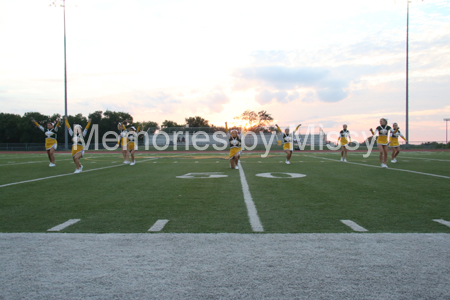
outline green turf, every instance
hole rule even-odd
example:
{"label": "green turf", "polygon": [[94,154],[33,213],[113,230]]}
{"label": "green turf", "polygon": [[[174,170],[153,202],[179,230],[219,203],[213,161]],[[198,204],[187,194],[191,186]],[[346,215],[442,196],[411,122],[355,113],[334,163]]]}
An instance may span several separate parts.
{"label": "green turf", "polygon": [[[226,153],[139,153],[136,166],[123,165],[121,153],[98,154],[94,151],[88,151],[82,161],[85,170],[80,174],[73,174],[74,164],[69,154],[57,153],[56,167],[49,169],[46,154],[0,154],[0,185],[42,178],[47,179],[0,187],[0,232],[43,232],[70,219],[82,219],[77,223],[66,228],[61,232],[108,233],[146,232],[159,219],[170,220],[161,232],[199,233],[217,233],[222,232],[245,233],[252,232],[244,200],[239,171],[230,169]],[[285,164],[285,153],[273,152],[267,158],[261,158],[259,153],[244,153],[241,161],[253,200],[266,233],[307,233],[353,232],[339,220],[352,220],[372,232],[450,232],[450,228],[431,220],[436,219],[450,220],[450,178],[442,178],[406,171],[412,171],[450,177],[450,152],[401,152],[397,164],[389,164],[389,170],[379,168],[378,152],[365,159],[362,153],[349,153],[349,163],[339,162],[339,153],[318,153],[294,152],[290,165]],[[228,177],[222,178],[175,178],[188,173],[199,173],[217,172]],[[255,174],[271,172],[285,178],[261,178]],[[303,178],[288,178],[285,172],[305,174]]]}

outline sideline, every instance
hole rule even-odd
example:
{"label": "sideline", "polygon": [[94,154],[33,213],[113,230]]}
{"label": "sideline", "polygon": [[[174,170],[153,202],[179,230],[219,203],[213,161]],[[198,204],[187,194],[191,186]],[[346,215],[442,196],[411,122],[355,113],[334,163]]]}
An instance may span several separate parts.
{"label": "sideline", "polygon": [[[63,174],[51,176],[40,178],[23,181],[5,184],[4,185],[0,185],[0,188],[15,185],[25,183],[38,181],[48,179],[66,176],[73,175],[77,173],[65,173],[67,174]],[[82,172],[82,173],[100,170],[105,169],[122,166],[125,166],[125,164],[120,164],[116,165],[104,167],[93,169],[86,170]],[[148,161],[158,159],[156,158],[152,158],[150,159],[139,161],[139,163],[140,163]]]}

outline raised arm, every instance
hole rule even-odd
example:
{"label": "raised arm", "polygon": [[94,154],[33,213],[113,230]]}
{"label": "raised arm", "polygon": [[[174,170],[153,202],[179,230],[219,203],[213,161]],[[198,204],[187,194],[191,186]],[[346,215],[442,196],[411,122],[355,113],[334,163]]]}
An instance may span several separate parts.
{"label": "raised arm", "polygon": [[57,132],[60,125],[60,119],[57,119],[56,122],[56,124],[54,128],[55,132]]}
{"label": "raised arm", "polygon": [[66,115],[64,118],[66,127],[68,130],[69,135],[72,136],[73,136],[73,132],[72,128],[71,128],[67,118]]}
{"label": "raised arm", "polygon": [[225,122],[225,126],[226,132],[227,134],[229,130],[228,129],[227,122]]}
{"label": "raised arm", "polygon": [[299,124],[294,131],[295,133],[299,128],[300,126],[301,128],[301,124]]}
{"label": "raised arm", "polygon": [[281,133],[282,132],[280,127],[276,124],[275,125],[276,127],[278,132]]}
{"label": "raised arm", "polygon": [[92,119],[90,119],[89,118],[88,123],[83,132],[83,136],[86,136],[88,129],[90,128]]}
{"label": "raised arm", "polygon": [[35,119],[33,118],[31,118],[31,120],[41,131],[45,132],[45,130],[43,126],[37,123]]}

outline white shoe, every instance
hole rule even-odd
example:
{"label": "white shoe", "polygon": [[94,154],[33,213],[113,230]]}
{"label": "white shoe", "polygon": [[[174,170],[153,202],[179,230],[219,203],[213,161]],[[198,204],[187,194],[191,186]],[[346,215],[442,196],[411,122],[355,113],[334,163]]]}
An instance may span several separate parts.
{"label": "white shoe", "polygon": [[74,173],[81,173],[81,169],[76,169]]}
{"label": "white shoe", "polygon": [[237,166],[235,166],[235,169],[238,170],[240,168]]}
{"label": "white shoe", "polygon": [[345,160],[344,158],[344,162],[347,162],[346,158]]}
{"label": "white shoe", "polygon": [[81,165],[80,169],[80,173],[83,169],[83,165]]}
{"label": "white shoe", "polygon": [[129,163],[131,162],[127,161],[122,162],[125,164],[131,164]]}
{"label": "white shoe", "polygon": [[290,164],[290,161],[286,161],[286,164]]}
{"label": "white shoe", "polygon": [[343,161],[343,157],[341,157],[340,161]]}
{"label": "white shoe", "polygon": [[391,160],[391,163],[397,163],[397,160],[395,158]]}
{"label": "white shoe", "polygon": [[130,165],[131,166],[135,165],[135,162],[131,162]]}
{"label": "white shoe", "polygon": [[57,166],[53,163],[51,163],[50,162],[49,167],[52,167]]}

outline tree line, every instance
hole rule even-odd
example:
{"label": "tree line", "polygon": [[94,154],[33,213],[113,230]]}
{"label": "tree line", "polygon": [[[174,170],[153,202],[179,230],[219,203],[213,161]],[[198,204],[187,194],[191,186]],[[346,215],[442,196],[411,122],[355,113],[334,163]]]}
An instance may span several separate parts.
{"label": "tree line", "polygon": [[[79,124],[84,127],[87,125],[88,119],[92,119],[92,124],[98,124],[99,134],[101,136],[109,131],[117,131],[117,123],[128,121],[127,126],[140,126],[146,130],[150,130],[149,133],[153,133],[157,130],[169,132],[171,128],[178,127],[184,127],[186,131],[191,131],[191,128],[207,127],[214,131],[225,130],[224,126],[216,126],[200,116],[189,117],[185,118],[185,124],[180,124],[171,120],[166,120],[162,122],[161,127],[157,122],[151,121],[137,122],[133,122],[133,117],[128,112],[104,111],[96,111],[90,114],[86,117],[80,113],[75,115],[68,115],[68,120],[71,125],[75,124]],[[0,113],[0,143],[42,143],[44,137],[31,121],[32,118],[45,128],[48,121],[54,121],[61,118],[61,125],[57,139],[59,143],[64,143],[64,124],[60,114],[46,115],[36,112],[27,112],[22,116],[17,114],[5,113]],[[257,131],[266,131],[275,129],[271,125],[273,118],[265,111],[256,112],[248,110],[238,116],[234,117],[237,123],[246,124],[248,130]]]}

